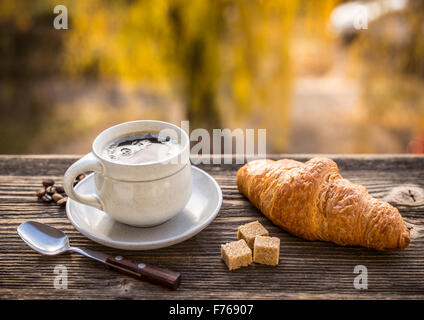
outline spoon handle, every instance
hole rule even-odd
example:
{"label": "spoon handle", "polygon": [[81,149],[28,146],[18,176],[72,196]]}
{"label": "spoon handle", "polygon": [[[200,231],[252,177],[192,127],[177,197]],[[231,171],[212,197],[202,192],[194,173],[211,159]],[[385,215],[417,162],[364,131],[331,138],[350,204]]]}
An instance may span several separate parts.
{"label": "spoon handle", "polygon": [[107,256],[105,263],[112,268],[117,270],[134,276],[138,278],[143,280],[147,280],[167,287],[173,289],[177,289],[180,283],[181,278],[181,274],[177,272],[167,269],[143,263],[138,263],[120,256]]}

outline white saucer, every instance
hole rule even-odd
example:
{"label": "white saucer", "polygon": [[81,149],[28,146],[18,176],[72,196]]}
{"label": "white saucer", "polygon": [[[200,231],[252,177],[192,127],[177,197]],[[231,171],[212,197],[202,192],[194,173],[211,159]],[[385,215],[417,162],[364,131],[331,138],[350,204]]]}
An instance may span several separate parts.
{"label": "white saucer", "polygon": [[[132,227],[115,221],[102,211],[69,199],[66,206],[66,210],[68,218],[77,230],[90,239],[103,245],[115,248],[130,250],[144,250],[155,249],[169,246],[181,242],[194,236],[211,223],[218,213],[222,203],[222,193],[220,188],[216,181],[210,175],[198,168],[192,166],[193,182],[193,189],[191,198],[185,208],[174,218],[158,226],[145,228]],[[95,188],[94,183],[94,177],[92,173],[84,179],[76,186],[76,190],[80,193],[85,194],[93,193]]]}

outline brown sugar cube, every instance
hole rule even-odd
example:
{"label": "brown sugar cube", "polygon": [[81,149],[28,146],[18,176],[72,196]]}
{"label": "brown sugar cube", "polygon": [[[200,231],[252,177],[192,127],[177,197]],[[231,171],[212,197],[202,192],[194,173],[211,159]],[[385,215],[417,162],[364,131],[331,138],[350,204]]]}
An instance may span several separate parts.
{"label": "brown sugar cube", "polygon": [[230,270],[234,270],[239,268],[243,266],[247,266],[252,263],[252,253],[250,248],[249,248],[244,240],[234,241],[235,242],[226,243],[225,245],[221,245],[221,256],[224,261]]}
{"label": "brown sugar cube", "polygon": [[255,238],[254,247],[254,262],[274,266],[279,264],[280,239],[276,237],[259,236]]}
{"label": "brown sugar cube", "polygon": [[253,249],[255,237],[258,236],[268,236],[269,234],[267,230],[257,221],[253,221],[255,222],[248,223],[239,227],[238,226],[237,238],[240,239],[244,239],[249,247]]}

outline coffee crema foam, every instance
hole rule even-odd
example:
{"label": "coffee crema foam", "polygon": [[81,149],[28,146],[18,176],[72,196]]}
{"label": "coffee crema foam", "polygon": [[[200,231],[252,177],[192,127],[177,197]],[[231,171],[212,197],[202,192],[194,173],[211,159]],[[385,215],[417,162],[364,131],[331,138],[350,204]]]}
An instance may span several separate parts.
{"label": "coffee crema foam", "polygon": [[161,135],[157,132],[135,132],[117,138],[106,145],[102,152],[103,157],[113,162],[124,164],[139,164],[158,161],[178,154],[181,150],[181,145],[175,140],[168,136]]}

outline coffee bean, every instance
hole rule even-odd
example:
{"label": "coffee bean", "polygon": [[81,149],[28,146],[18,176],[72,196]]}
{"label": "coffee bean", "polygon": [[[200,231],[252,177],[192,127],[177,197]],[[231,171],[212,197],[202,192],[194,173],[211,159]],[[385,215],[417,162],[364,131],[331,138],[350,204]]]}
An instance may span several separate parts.
{"label": "coffee bean", "polygon": [[63,187],[61,186],[56,186],[56,192],[61,194],[65,193],[65,191]]}
{"label": "coffee bean", "polygon": [[41,198],[44,202],[49,203],[52,201],[52,197],[50,195],[46,194]]}
{"label": "coffee bean", "polygon": [[63,197],[62,195],[58,193],[54,193],[52,196],[52,200],[56,203],[60,200],[64,198]]}
{"label": "coffee bean", "polygon": [[41,188],[43,189],[39,189],[36,193],[36,194],[38,198],[42,198],[45,194],[46,192],[45,188]]}
{"label": "coffee bean", "polygon": [[55,183],[53,179],[44,179],[42,183],[45,188],[46,186],[46,188],[54,185],[54,183]]}
{"label": "coffee bean", "polygon": [[46,188],[46,193],[49,195],[54,195],[52,194],[56,193],[56,187],[52,186],[50,186]]}
{"label": "coffee bean", "polygon": [[79,174],[76,178],[76,179],[78,182],[85,178],[87,176],[83,173],[81,174]]}
{"label": "coffee bean", "polygon": [[79,174],[76,178],[74,182],[73,183],[74,188],[80,181],[86,177],[86,175],[84,174]]}
{"label": "coffee bean", "polygon": [[64,207],[66,205],[68,197],[65,197],[63,198],[58,201],[57,200],[57,205],[62,206],[60,207]]}

